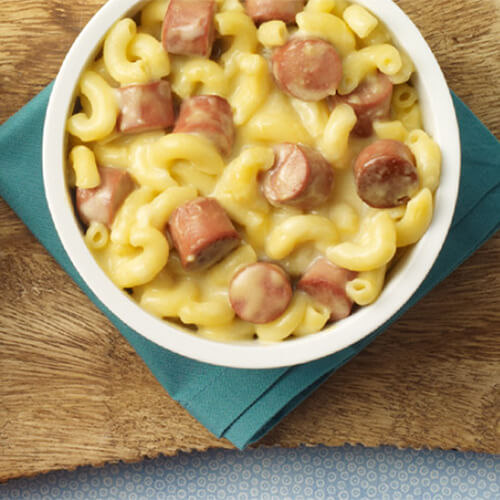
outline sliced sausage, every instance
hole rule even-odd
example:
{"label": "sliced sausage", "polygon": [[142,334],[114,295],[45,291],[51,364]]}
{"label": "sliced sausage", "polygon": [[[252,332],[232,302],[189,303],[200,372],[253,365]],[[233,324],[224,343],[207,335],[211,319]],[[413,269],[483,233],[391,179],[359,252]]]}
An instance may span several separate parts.
{"label": "sliced sausage", "polygon": [[292,288],[287,274],[277,265],[265,262],[258,262],[241,269],[233,278],[229,287],[229,298],[233,309],[240,318],[251,323],[262,324],[275,320],[285,312],[292,298]]}
{"label": "sliced sausage", "polygon": [[318,101],[335,94],[342,78],[342,64],[341,59],[334,47],[326,41],[319,39],[293,39],[274,51],[272,58],[272,69],[276,82],[283,91],[299,99],[306,101]]}
{"label": "sliced sausage", "polygon": [[393,84],[385,74],[379,72],[364,79],[358,87],[351,93],[340,98],[343,101],[350,105],[355,112],[358,120],[352,132],[361,137],[369,137],[373,132],[373,121],[387,119],[390,113],[390,109],[393,90]]}
{"label": "sliced sausage", "polygon": [[162,41],[166,51],[173,54],[184,55],[196,55],[208,58],[211,52],[215,34],[214,19],[216,5],[214,0],[170,0],[163,23],[162,34]]}
{"label": "sliced sausage", "polygon": [[123,170],[105,167],[99,167],[99,171],[101,182],[96,188],[88,189],[76,188],[76,207],[81,220],[85,225],[89,225],[92,221],[99,222],[110,227],[118,210],[124,201],[134,188],[134,183],[129,173]]}
{"label": "sliced sausage", "polygon": [[263,178],[262,188],[265,196],[272,205],[288,205],[307,210],[317,207],[327,200],[331,192],[334,179],[333,169],[329,163],[319,152],[303,145],[286,143],[275,146],[275,163],[271,170],[267,171]]}
{"label": "sliced sausage", "polygon": [[172,214],[168,223],[168,229],[175,247],[179,254],[183,267],[189,271],[206,269],[221,260],[240,244],[240,237],[222,206],[214,198],[196,198],[177,208]]}
{"label": "sliced sausage", "polygon": [[117,90],[119,98],[120,112],[118,119],[118,130],[122,133],[135,133],[144,131],[171,127],[175,121],[174,111],[170,85],[167,81],[160,81],[146,84],[132,85],[118,89]]}
{"label": "sliced sausage", "polygon": [[350,315],[353,303],[346,293],[346,284],[357,276],[357,273],[340,267],[330,262],[327,258],[322,257],[315,260],[306,271],[297,284],[297,288],[303,290],[319,303],[327,307],[331,312],[330,320],[336,321],[344,318]]}
{"label": "sliced sausage", "polygon": [[405,204],[417,190],[419,186],[418,174],[413,154],[405,144],[399,141],[387,139],[383,139],[375,142],[363,149],[355,161],[354,168],[355,180],[358,194],[363,201],[374,208],[389,208]]}
{"label": "sliced sausage", "polygon": [[289,24],[294,22],[296,14],[303,10],[305,2],[305,0],[246,0],[246,9],[248,14],[257,24],[272,20],[281,20]]}
{"label": "sliced sausage", "polygon": [[198,133],[210,139],[223,155],[229,155],[233,147],[235,132],[232,110],[227,100],[219,96],[213,95],[202,95],[185,99],[182,103],[179,116],[175,125],[174,132],[181,133]]}

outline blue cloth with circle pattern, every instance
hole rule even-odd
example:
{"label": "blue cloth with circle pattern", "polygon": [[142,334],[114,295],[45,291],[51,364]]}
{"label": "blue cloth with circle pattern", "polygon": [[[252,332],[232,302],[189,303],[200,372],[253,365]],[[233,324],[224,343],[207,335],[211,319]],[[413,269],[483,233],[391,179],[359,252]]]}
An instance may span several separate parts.
{"label": "blue cloth with circle pattern", "polygon": [[438,259],[425,281],[408,303],[385,325],[367,338],[340,352],[304,365],[270,370],[240,370],[214,366],[188,359],[161,348],[130,329],[101,304],[85,284],[69,260],[56,234],[44,196],[41,163],[41,146],[44,118],[51,87],[49,86],[25,107],[0,127],[0,194],[33,233],[67,272],[118,328],[146,363],[163,387],[195,417],[216,436],[225,437],[241,448],[259,439],[333,373],[363,349],[388,326],[459,265],[498,229],[500,222],[500,144],[459,99],[454,95],[454,101],[460,125],[463,152],[462,173],[459,200],[450,234]]}
{"label": "blue cloth with circle pattern", "polygon": [[436,450],[400,450],[390,447],[374,448],[354,447],[330,448],[319,446],[311,448],[301,447],[296,449],[266,448],[244,451],[214,450],[204,453],[179,454],[175,457],[164,457],[133,464],[116,464],[98,468],[84,467],[72,472],[65,471],[55,472],[32,479],[19,479],[0,486],[0,499],[66,500],[147,500],[192,500],[196,499],[211,500],[350,500],[354,499],[397,500],[500,500],[500,458],[484,454]]}

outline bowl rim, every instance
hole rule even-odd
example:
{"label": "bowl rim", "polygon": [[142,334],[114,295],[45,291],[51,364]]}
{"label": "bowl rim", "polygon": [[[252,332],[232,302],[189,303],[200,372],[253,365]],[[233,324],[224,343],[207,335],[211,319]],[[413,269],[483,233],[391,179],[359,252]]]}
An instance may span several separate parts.
{"label": "bowl rim", "polygon": [[[388,27],[395,42],[409,53],[417,69],[419,85],[433,90],[426,95],[431,104],[432,116],[424,115],[424,120],[434,119],[436,129],[433,136],[440,146],[442,154],[442,172],[440,184],[434,196],[435,208],[432,222],[426,233],[407,254],[405,268],[390,280],[375,303],[361,308],[351,316],[318,333],[269,345],[258,342],[220,342],[193,335],[145,311],[124,292],[114,285],[97,263],[86,246],[73,210],[68,211],[71,201],[65,179],[66,122],[76,86],[82,72],[95,53],[106,33],[114,22],[133,11],[137,11],[150,0],[109,0],[94,16],[78,36],[64,60],[53,87],[46,114],[43,137],[43,177],[45,193],[52,219],[64,249],[80,275],[97,298],[116,316],[129,327],[147,339],[164,348],[183,356],[207,363],[234,368],[263,369],[297,365],[325,357],[350,346],[363,339],[383,325],[403,307],[424,280],[439,254],[450,228],[457,200],[460,177],[460,144],[458,124],[451,96],[443,74],[435,57],[427,43],[411,19],[391,0],[350,0],[369,9]],[[426,80],[420,79],[423,72]]]}

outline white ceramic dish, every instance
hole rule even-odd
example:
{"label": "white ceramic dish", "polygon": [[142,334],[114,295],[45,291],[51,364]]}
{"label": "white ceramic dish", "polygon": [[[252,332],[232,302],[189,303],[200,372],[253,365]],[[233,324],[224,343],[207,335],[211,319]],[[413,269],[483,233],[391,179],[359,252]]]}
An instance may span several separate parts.
{"label": "white ceramic dish", "polygon": [[460,150],[458,126],[450,94],[445,79],[433,54],[417,28],[392,0],[360,0],[356,2],[370,9],[392,31],[394,41],[408,52],[416,67],[415,83],[419,92],[425,127],[441,147],[443,158],[441,182],[435,196],[435,211],[432,223],[426,234],[405,256],[391,272],[391,277],[377,301],[372,305],[361,308],[348,318],[316,334],[271,345],[263,345],[257,341],[241,343],[222,343],[204,339],[188,333],[147,313],[115,286],[99,267],[84,243],[81,231],[75,216],[64,173],[66,142],[65,124],[72,105],[74,92],[83,69],[92,58],[105,34],[116,20],[138,11],[148,0],[110,0],[94,17],[81,33],[67,55],[54,85],[46,116],[43,146],[43,173],[46,196],[55,226],[66,251],[79,273],[98,298],[120,319],[147,339],[178,354],[213,364],[242,368],[268,368],[300,364],[329,355],[355,343],[368,335],[394,315],[414,293],[431,268],[445,240],[453,215],[458,192],[460,172]]}

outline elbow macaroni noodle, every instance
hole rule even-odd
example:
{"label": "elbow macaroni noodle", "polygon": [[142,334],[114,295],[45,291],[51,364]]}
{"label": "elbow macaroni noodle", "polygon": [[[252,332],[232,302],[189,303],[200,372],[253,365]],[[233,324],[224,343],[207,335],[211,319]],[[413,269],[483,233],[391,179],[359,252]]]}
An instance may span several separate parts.
{"label": "elbow macaroni noodle", "polygon": [[233,109],[234,115],[234,122],[237,126],[245,123],[265,101],[268,96],[270,88],[270,80],[267,61],[262,56],[255,54],[246,54],[242,53],[237,57],[236,64],[239,70],[238,80],[234,93],[229,97],[229,101]]}
{"label": "elbow macaroni noodle", "polygon": [[73,115],[68,121],[67,128],[69,133],[85,142],[89,142],[103,139],[113,132],[115,127],[118,114],[118,105],[112,89],[109,85],[98,73],[88,70],[82,76],[80,80],[80,90],[82,97],[83,95],[91,108],[87,112],[83,111]]}
{"label": "elbow macaroni noodle", "polygon": [[344,20],[355,34],[360,38],[365,38],[378,26],[378,20],[364,8],[358,5],[352,5],[344,10],[343,15]]}
{"label": "elbow macaroni noodle", "polygon": [[285,44],[288,39],[289,34],[286,25],[283,21],[277,20],[273,20],[262,23],[258,30],[257,34],[258,40],[264,47],[275,47],[280,46]]}
{"label": "elbow macaroni noodle", "polygon": [[[92,62],[81,77],[77,92],[80,104],[66,125],[71,138],[68,154],[68,176],[77,188],[91,189],[100,185],[98,165],[127,170],[138,187],[124,200],[110,228],[97,221],[89,223],[84,240],[103,269],[120,288],[126,289],[146,311],[195,331],[202,337],[223,341],[248,340],[257,336],[262,342],[274,342],[319,332],[329,321],[331,312],[303,291],[296,290],[286,311],[271,323],[254,325],[236,317],[228,298],[228,287],[232,277],[240,269],[261,259],[276,260],[297,279],[317,256],[322,255],[341,267],[357,272],[357,276],[346,284],[346,294],[358,307],[373,303],[382,291],[387,272],[398,248],[416,243],[428,229],[433,215],[433,195],[439,184],[441,164],[440,148],[422,128],[418,93],[410,80],[415,68],[406,53],[393,45],[388,30],[366,9],[343,0],[309,0],[296,18],[296,27],[275,19],[256,26],[239,0],[218,0],[214,23],[223,51],[216,60],[194,56],[168,55],[161,42],[161,28],[169,0],[152,0],[143,7],[137,22],[129,18],[116,22],[105,38],[101,57]],[[350,166],[367,141],[352,135],[358,118],[349,104],[339,104],[332,109],[327,100],[309,103],[284,94],[273,82],[269,64],[270,50],[283,45],[292,37],[316,36],[333,44],[343,60],[343,77],[338,92],[341,96],[354,90],[364,78],[378,70],[386,74],[394,84],[390,118],[374,122],[374,137],[405,142],[415,156],[420,188],[405,206],[388,209],[369,208],[357,196]],[[212,143],[201,135],[155,131],[125,135],[115,132],[119,109],[115,88],[169,78],[173,94],[182,99],[201,94],[215,94],[226,98],[232,107],[236,132],[233,155],[224,159]],[[198,196],[214,196],[237,225],[244,242],[220,262],[204,272],[183,270],[177,253],[172,251],[164,228],[175,208]],[[271,206],[260,191],[259,177],[274,165],[273,145],[282,142],[302,143],[320,151],[335,170],[336,188],[324,206],[313,212]]]}
{"label": "elbow macaroni noodle", "polygon": [[[172,89],[180,98],[186,98],[193,94],[197,85],[202,84],[204,94],[216,94],[222,96],[226,96],[228,83],[222,67],[213,61],[201,58],[192,58],[188,61],[178,60],[172,81]],[[182,71],[178,70],[182,67]]]}
{"label": "elbow macaroni noodle", "polygon": [[356,278],[347,283],[346,288],[347,295],[359,306],[364,306],[373,303],[378,297],[382,289],[384,282],[387,267],[385,266],[368,271],[360,272]]}
{"label": "elbow macaroni noodle", "polygon": [[340,167],[339,163],[347,151],[351,131],[354,127],[357,121],[356,115],[353,110],[348,104],[343,103],[336,106],[331,113],[325,128],[323,137],[320,145],[320,149],[324,156],[336,167]]}
{"label": "elbow macaroni noodle", "polygon": [[336,0],[309,0],[306,5],[304,10],[306,12],[329,13],[333,11],[336,5]]}
{"label": "elbow macaroni noodle", "polygon": [[140,17],[140,30],[154,36],[159,39],[161,36],[161,28],[166,12],[168,6],[169,0],[152,0],[143,7]]}
{"label": "elbow macaroni noodle", "polygon": [[299,33],[316,36],[330,42],[337,50],[342,57],[345,57],[355,49],[356,41],[353,33],[342,19],[332,14],[320,12],[303,12],[296,15],[296,21],[299,28]]}
{"label": "elbow macaroni noodle", "polygon": [[394,75],[399,72],[402,66],[402,60],[399,51],[391,45],[387,44],[381,44],[379,45],[374,45],[352,52],[344,59],[343,66],[344,75],[341,83],[339,87],[339,93],[343,95],[352,92],[368,74],[374,72],[377,68],[383,73],[389,75]]}
{"label": "elbow macaroni noodle", "polygon": [[151,75],[149,66],[142,58],[133,62],[129,56],[129,49],[136,35],[137,31],[135,22],[131,19],[124,19],[114,24],[105,40],[103,48],[103,58],[106,69],[113,79],[123,85],[145,83],[149,81]]}
{"label": "elbow macaroni noodle", "polygon": [[85,146],[81,145],[75,147],[70,151],[69,160],[73,167],[75,175],[75,186],[81,188],[88,189],[97,187],[101,182],[95,156],[92,150]]}
{"label": "elbow macaroni noodle", "polygon": [[341,267],[354,271],[368,271],[380,267],[389,263],[396,253],[397,243],[396,230],[394,222],[387,213],[381,212],[365,220],[365,227],[360,230],[358,240],[345,242],[329,247],[326,251],[326,256],[334,263]]}

